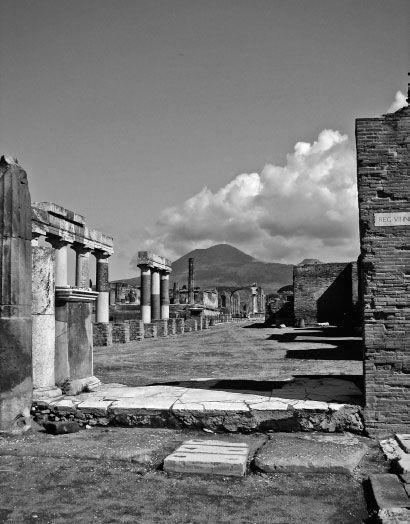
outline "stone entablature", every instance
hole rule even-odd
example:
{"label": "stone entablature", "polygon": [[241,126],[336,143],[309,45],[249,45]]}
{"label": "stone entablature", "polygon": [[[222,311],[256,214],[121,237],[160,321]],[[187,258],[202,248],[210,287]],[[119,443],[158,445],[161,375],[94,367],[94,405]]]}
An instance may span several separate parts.
{"label": "stone entablature", "polygon": [[85,217],[77,213],[50,202],[37,202],[32,204],[32,231],[34,236],[51,236],[59,238],[72,244],[76,244],[84,246],[92,250],[98,250],[106,253],[111,256],[114,252],[113,245],[113,238],[102,233],[87,226]]}
{"label": "stone entablature", "polygon": [[164,257],[157,255],[152,252],[148,251],[138,251],[138,266],[144,265],[150,268],[156,269],[164,272],[171,273],[171,264],[172,264],[170,260]]}

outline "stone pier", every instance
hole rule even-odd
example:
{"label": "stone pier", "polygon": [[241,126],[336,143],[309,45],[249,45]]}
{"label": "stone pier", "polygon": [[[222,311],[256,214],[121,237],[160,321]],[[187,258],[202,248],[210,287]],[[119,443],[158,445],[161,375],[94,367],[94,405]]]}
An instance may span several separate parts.
{"label": "stone pier", "polygon": [[0,357],[1,361],[0,380],[0,431],[20,431],[29,426],[29,416],[32,397],[32,327],[31,308],[32,304],[31,283],[32,276],[31,223],[31,202],[26,172],[13,160],[2,156],[0,160]]}
{"label": "stone pier", "polygon": [[365,357],[364,364],[365,388],[365,419],[367,431],[372,435],[383,436],[395,433],[408,433],[410,426],[410,173],[408,165],[408,144],[410,128],[410,108],[407,106],[393,113],[377,118],[361,118],[356,121],[357,167],[358,185],[361,253],[361,273],[363,277],[363,300]]}
{"label": "stone pier", "polygon": [[32,246],[32,338],[33,370],[33,381],[34,397],[62,395],[61,389],[55,386],[55,341],[56,337],[54,268],[55,262],[55,254],[52,247],[46,247]]}

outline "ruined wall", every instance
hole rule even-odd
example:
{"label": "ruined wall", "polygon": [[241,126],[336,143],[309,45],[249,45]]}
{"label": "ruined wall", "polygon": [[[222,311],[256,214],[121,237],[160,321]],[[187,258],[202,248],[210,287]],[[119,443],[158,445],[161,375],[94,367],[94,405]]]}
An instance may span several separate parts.
{"label": "ruined wall", "polygon": [[365,411],[366,427],[370,434],[380,435],[400,431],[409,432],[410,424],[410,229],[410,175],[408,167],[408,142],[410,113],[407,107],[379,118],[357,119],[356,124],[356,133],[361,249],[363,289],[364,335],[365,355],[364,366],[366,407]]}
{"label": "ruined wall", "polygon": [[337,325],[350,325],[355,323],[358,289],[356,262],[344,263],[318,263],[295,266],[293,275],[294,283],[294,312],[296,320],[304,319],[307,324],[318,322],[326,322]]}

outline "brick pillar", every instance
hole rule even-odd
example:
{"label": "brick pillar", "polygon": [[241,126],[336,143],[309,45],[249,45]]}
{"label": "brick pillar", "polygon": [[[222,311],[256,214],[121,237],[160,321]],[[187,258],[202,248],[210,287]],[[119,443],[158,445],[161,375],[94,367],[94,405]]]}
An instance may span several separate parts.
{"label": "brick pillar", "polygon": [[169,318],[169,273],[161,272],[160,283],[160,291],[161,313],[161,319],[168,320]]}
{"label": "brick pillar", "polygon": [[378,118],[365,118],[356,120],[356,133],[361,254],[362,296],[363,300],[365,357],[364,362],[365,386],[365,422],[367,431],[372,435],[383,436],[398,432],[408,433],[410,426],[410,212],[410,172],[408,166],[408,140],[410,129],[410,107],[405,107],[394,113]]}
{"label": "brick pillar", "polygon": [[31,423],[29,417],[32,395],[32,328],[31,307],[32,303],[31,286],[32,273],[31,220],[31,202],[26,173],[16,162],[3,156],[0,160],[0,357],[1,361],[0,380],[0,431],[19,431]]}

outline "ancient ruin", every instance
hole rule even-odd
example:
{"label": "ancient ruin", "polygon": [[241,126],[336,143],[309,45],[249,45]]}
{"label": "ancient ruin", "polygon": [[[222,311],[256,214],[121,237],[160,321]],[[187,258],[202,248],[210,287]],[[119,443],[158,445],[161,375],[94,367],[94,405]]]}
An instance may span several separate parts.
{"label": "ancient ruin", "polygon": [[372,434],[387,434],[408,430],[410,426],[410,221],[410,174],[408,166],[408,140],[410,128],[410,109],[408,105],[393,113],[377,118],[361,118],[356,120],[357,166],[360,224],[361,262],[363,285],[364,345],[365,350],[364,365],[365,389],[365,417],[367,431]]}
{"label": "ancient ruin", "polygon": [[326,322],[330,324],[342,326],[360,325],[358,298],[358,274],[356,262],[324,263],[315,260],[313,263],[304,263],[294,266],[293,279],[294,303],[294,316],[297,323],[303,322],[307,325]]}
{"label": "ancient ruin", "polygon": [[18,429],[19,425],[28,419],[32,396],[32,360],[31,275],[32,271],[31,248],[31,202],[26,172],[18,165],[17,161],[2,156],[0,160],[0,360],[1,365],[0,384],[0,431]]}

